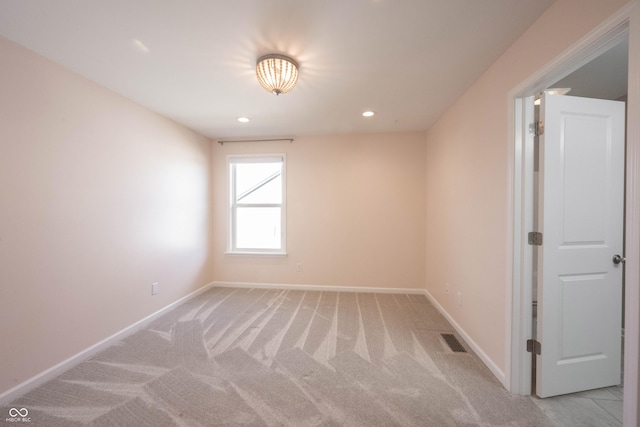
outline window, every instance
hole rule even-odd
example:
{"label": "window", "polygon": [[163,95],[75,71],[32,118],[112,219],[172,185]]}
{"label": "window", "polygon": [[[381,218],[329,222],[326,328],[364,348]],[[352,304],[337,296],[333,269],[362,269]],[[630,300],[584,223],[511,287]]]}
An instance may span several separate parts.
{"label": "window", "polygon": [[235,156],[228,156],[229,190],[229,224],[228,253],[251,253],[286,254],[285,241],[285,155],[271,155]]}

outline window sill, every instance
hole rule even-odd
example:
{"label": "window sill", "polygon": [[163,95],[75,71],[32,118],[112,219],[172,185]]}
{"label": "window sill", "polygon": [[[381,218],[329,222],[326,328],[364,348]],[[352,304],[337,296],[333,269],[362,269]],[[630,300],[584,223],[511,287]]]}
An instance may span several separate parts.
{"label": "window sill", "polygon": [[287,252],[269,252],[249,251],[225,251],[225,255],[238,256],[288,256]]}

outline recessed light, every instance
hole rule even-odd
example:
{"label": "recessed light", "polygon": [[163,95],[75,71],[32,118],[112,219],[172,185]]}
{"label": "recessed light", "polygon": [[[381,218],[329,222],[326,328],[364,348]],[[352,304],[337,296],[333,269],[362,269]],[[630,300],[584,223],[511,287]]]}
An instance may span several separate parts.
{"label": "recessed light", "polygon": [[363,117],[371,117],[375,115],[375,112],[373,111],[364,111],[362,114]]}
{"label": "recessed light", "polygon": [[250,119],[246,117],[239,117],[238,116],[237,121],[242,123],[246,123],[250,122]]}

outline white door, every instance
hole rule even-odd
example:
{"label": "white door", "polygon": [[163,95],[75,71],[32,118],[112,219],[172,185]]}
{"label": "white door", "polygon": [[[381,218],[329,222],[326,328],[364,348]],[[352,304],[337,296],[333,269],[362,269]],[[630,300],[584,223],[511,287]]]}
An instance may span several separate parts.
{"label": "white door", "polygon": [[540,138],[540,168],[538,224],[543,236],[542,245],[538,247],[538,306],[537,339],[541,345],[541,355],[536,358],[536,393],[540,398],[620,384],[621,377],[622,263],[614,263],[614,257],[623,253],[625,103],[556,95],[542,95],[540,116],[544,123],[544,131]]}

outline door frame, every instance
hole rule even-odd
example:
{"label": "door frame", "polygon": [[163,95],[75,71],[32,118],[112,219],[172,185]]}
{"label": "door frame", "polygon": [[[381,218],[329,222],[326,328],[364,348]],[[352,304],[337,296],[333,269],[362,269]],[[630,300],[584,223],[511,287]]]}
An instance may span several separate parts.
{"label": "door frame", "polygon": [[[527,232],[532,231],[533,211],[533,152],[531,144],[527,144],[529,119],[533,110],[533,95],[576,70],[613,46],[623,38],[629,36],[628,117],[640,117],[640,0],[633,0],[558,57],[538,70],[529,78],[510,91],[508,97],[510,119],[509,136],[515,142],[510,148],[511,203],[510,208],[513,219],[511,235],[513,245],[512,280],[507,289],[506,323],[507,327],[506,342],[506,385],[512,393],[527,395],[531,394],[531,356],[525,349],[526,340],[531,338],[532,324],[532,250],[527,241]],[[625,337],[624,360],[624,425],[636,425],[640,419],[637,404],[640,393],[638,377],[639,368],[640,302],[640,121],[627,120],[626,163],[626,203],[625,254],[627,261],[625,268]]]}

